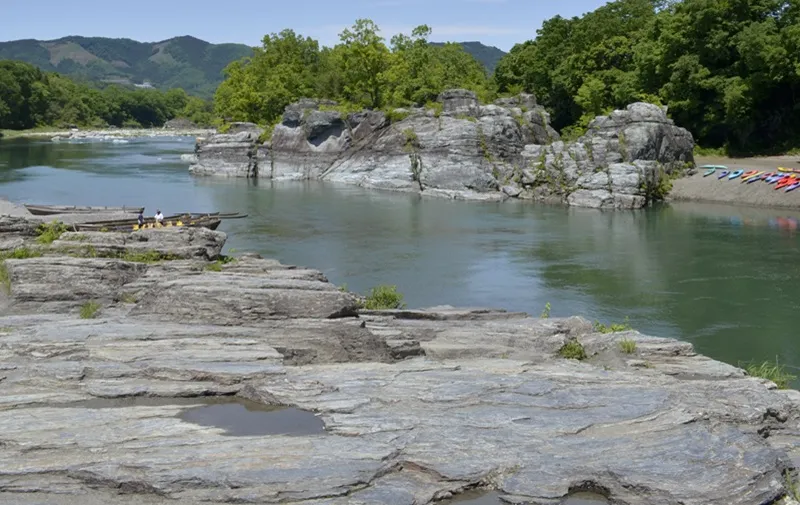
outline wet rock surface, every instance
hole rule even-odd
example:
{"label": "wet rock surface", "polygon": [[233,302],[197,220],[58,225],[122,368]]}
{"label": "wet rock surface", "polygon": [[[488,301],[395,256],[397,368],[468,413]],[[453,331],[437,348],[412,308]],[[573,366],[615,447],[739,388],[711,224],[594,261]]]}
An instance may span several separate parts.
{"label": "wet rock surface", "polygon": [[560,202],[575,206],[609,209],[640,208],[655,199],[663,198],[670,187],[667,182],[693,164],[693,137],[687,130],[675,126],[661,107],[639,102],[592,121],[586,134],[573,142],[562,142],[550,123],[549,115],[530,94],[500,99],[493,104],[481,105],[473,92],[465,90],[448,90],[439,95],[440,111],[422,108],[397,109],[388,116],[381,111],[340,112],[335,102],[305,99],[286,107],[282,122],[274,128],[269,142],[260,143],[260,131],[254,124],[235,134],[228,132],[201,140],[197,145],[197,162],[190,169],[194,174],[269,178],[275,180],[319,179],[377,189],[422,193],[429,196],[474,200],[531,199]]}
{"label": "wet rock surface", "polygon": [[[500,310],[439,307],[422,310],[361,311],[348,317],[358,297],[332,287],[320,272],[250,256],[210,269],[208,260],[191,259],[142,264],[119,259],[77,258],[52,255],[5,261],[13,275],[0,322],[0,503],[61,505],[233,503],[372,504],[425,504],[485,489],[506,502],[556,504],[589,491],[613,504],[775,504],[789,492],[784,474],[794,468],[798,457],[800,395],[693,352],[691,344],[628,332],[600,334],[584,318],[542,319]],[[325,432],[241,434],[217,422],[201,423],[189,413],[206,406],[248,403],[314,414]],[[74,307],[54,302],[76,303],[91,296],[104,305],[97,318],[81,319]],[[561,346],[574,339],[582,344],[589,358],[579,362],[559,357]],[[88,274],[80,286],[70,272],[78,266],[109,271],[105,285]],[[40,303],[35,313],[20,309],[14,302]],[[623,338],[637,343],[631,355],[620,350]]]}

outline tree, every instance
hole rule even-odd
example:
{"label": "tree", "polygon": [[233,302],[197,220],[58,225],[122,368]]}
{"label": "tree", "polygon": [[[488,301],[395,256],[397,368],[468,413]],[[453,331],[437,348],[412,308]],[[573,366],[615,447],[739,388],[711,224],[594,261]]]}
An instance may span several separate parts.
{"label": "tree", "polygon": [[341,44],[337,48],[341,55],[341,68],[344,80],[343,94],[348,101],[377,109],[383,105],[383,90],[385,82],[385,73],[388,69],[390,64],[390,53],[379,34],[379,29],[375,23],[367,19],[358,19],[352,27],[340,33]]}

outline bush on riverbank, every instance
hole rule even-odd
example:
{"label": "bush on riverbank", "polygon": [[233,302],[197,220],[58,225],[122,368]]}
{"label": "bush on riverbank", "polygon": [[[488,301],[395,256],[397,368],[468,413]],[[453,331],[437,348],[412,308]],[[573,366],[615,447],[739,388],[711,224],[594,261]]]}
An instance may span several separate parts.
{"label": "bush on riverbank", "polygon": [[406,306],[403,302],[403,295],[397,291],[397,287],[393,285],[381,285],[371,289],[364,302],[364,308],[370,310],[402,309]]}

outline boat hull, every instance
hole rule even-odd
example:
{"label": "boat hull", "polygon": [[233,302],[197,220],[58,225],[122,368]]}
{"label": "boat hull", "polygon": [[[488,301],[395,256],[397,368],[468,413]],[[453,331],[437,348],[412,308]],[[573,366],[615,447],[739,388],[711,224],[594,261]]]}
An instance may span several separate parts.
{"label": "boat hull", "polygon": [[83,213],[112,212],[120,212],[136,214],[144,211],[144,207],[124,207],[80,206],[67,206],[45,205],[24,204],[25,208],[33,215],[79,214]]}

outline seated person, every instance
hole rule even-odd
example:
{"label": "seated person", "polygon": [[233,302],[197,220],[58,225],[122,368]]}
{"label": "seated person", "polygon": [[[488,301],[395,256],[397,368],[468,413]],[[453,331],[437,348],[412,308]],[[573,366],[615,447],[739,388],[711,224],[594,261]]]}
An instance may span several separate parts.
{"label": "seated person", "polygon": [[157,210],[155,216],[155,222],[159,224],[161,224],[163,221],[164,217],[160,210]]}

